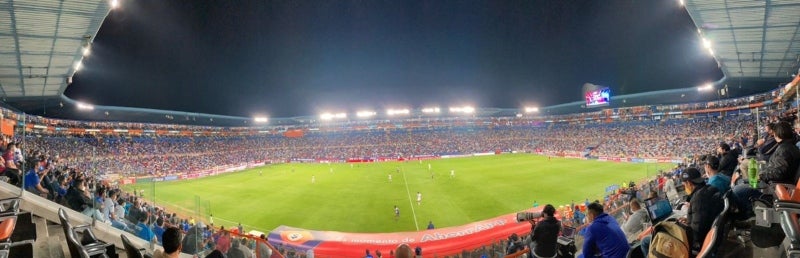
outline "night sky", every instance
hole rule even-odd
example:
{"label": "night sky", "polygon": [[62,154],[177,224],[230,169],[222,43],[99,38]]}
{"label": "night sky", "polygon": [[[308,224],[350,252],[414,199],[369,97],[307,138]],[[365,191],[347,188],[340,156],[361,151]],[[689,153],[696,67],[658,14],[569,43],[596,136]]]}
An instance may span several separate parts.
{"label": "night sky", "polygon": [[65,94],[71,98],[101,105],[140,107],[239,116],[267,115],[274,117],[314,115],[323,111],[351,112],[362,109],[417,108],[428,105],[515,108],[525,105],[546,106],[582,100],[581,87],[586,83],[610,86],[614,95],[697,86],[723,78],[714,60],[703,48],[689,15],[674,1],[378,1],[249,1],[137,0],[126,1],[109,15],[95,38],[91,54]]}

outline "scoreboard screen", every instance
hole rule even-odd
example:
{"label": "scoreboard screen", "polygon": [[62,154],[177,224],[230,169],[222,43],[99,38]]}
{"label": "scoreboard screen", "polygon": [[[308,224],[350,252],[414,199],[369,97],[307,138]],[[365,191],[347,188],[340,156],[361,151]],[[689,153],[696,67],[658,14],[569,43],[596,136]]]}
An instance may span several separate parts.
{"label": "scoreboard screen", "polygon": [[609,105],[610,95],[610,89],[607,87],[596,89],[597,90],[588,91],[585,93],[586,107],[589,108]]}

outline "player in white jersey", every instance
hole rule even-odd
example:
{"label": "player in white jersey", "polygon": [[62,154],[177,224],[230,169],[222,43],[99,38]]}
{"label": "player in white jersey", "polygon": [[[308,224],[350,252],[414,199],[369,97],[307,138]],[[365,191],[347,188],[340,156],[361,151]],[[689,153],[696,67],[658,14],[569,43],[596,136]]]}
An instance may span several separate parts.
{"label": "player in white jersey", "polygon": [[315,182],[315,176],[312,175],[311,182],[313,185]]}
{"label": "player in white jersey", "polygon": [[391,182],[392,182],[392,176],[390,173],[388,176],[388,181]]}
{"label": "player in white jersey", "polygon": [[418,205],[421,205],[422,197],[421,193],[419,192],[417,192],[417,199]]}
{"label": "player in white jersey", "polygon": [[451,169],[450,173],[450,177],[453,178],[455,177],[455,171]]}
{"label": "player in white jersey", "polygon": [[400,211],[398,207],[395,204],[394,209],[395,216],[394,218],[396,222],[398,220],[400,215]]}

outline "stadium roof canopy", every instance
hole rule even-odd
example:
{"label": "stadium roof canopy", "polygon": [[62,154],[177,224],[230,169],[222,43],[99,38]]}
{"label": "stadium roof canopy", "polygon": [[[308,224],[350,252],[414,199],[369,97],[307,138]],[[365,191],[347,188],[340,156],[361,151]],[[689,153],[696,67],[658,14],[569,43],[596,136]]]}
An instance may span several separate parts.
{"label": "stadium roof canopy", "polygon": [[61,96],[67,85],[67,81],[79,67],[83,54],[83,48],[89,46],[111,8],[108,0],[9,0],[0,2],[0,94],[9,100],[31,98],[53,98]]}
{"label": "stadium roof canopy", "polygon": [[777,78],[787,78],[796,73],[800,59],[800,39],[798,33],[800,26],[800,1],[793,0],[683,0],[687,10],[696,25],[701,36],[709,42],[710,47],[724,74],[728,79],[735,78],[756,78],[760,79]]}

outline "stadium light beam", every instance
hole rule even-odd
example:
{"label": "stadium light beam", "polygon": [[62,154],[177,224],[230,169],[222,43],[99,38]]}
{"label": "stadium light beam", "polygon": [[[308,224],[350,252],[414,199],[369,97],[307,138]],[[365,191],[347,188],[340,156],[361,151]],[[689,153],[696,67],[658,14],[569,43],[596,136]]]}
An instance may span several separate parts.
{"label": "stadium light beam", "polygon": [[710,50],[711,46],[711,42],[705,38],[702,38],[703,45],[705,48],[709,48]]}
{"label": "stadium light beam", "polygon": [[111,9],[115,9],[119,7],[119,0],[111,0],[110,3],[110,5]]}
{"label": "stadium light beam", "polygon": [[679,0],[680,7],[681,6],[685,6],[685,4],[684,0]]}
{"label": "stadium light beam", "polygon": [[469,106],[466,106],[462,107],[450,107],[449,110],[452,113],[460,113],[469,114],[474,113],[475,109],[473,107]]}
{"label": "stadium light beam", "polygon": [[713,89],[713,84],[709,83],[707,84],[706,84],[697,88],[698,91],[701,92],[709,91]]}
{"label": "stadium light beam", "polygon": [[82,66],[82,62],[80,61],[79,61],[75,63],[74,66],[74,70],[77,71],[81,70]]}
{"label": "stadium light beam", "polygon": [[366,118],[371,117],[376,115],[376,112],[372,111],[358,111],[356,114],[357,117],[362,118]]}
{"label": "stadium light beam", "polygon": [[524,113],[528,113],[539,112],[539,108],[537,107],[525,107],[524,111],[526,112]]}
{"label": "stadium light beam", "polygon": [[81,110],[94,110],[94,106],[92,105],[80,102],[77,102],[77,108]]}
{"label": "stadium light beam", "polygon": [[324,113],[320,115],[320,119],[322,120],[329,121],[329,120],[345,118],[347,117],[346,113],[335,113],[337,114],[329,113]]}
{"label": "stadium light beam", "polygon": [[268,118],[266,117],[254,117],[253,119],[255,123],[264,123],[268,122]]}
{"label": "stadium light beam", "polygon": [[90,48],[91,47],[87,45],[87,46],[82,49],[82,53],[84,57],[89,56],[91,52]]}
{"label": "stadium light beam", "polygon": [[388,109],[387,111],[387,115],[391,116],[396,115],[407,115],[411,112],[407,109]]}
{"label": "stadium light beam", "polygon": [[424,113],[440,113],[440,108],[438,107],[432,107],[430,108],[423,108],[422,111]]}

